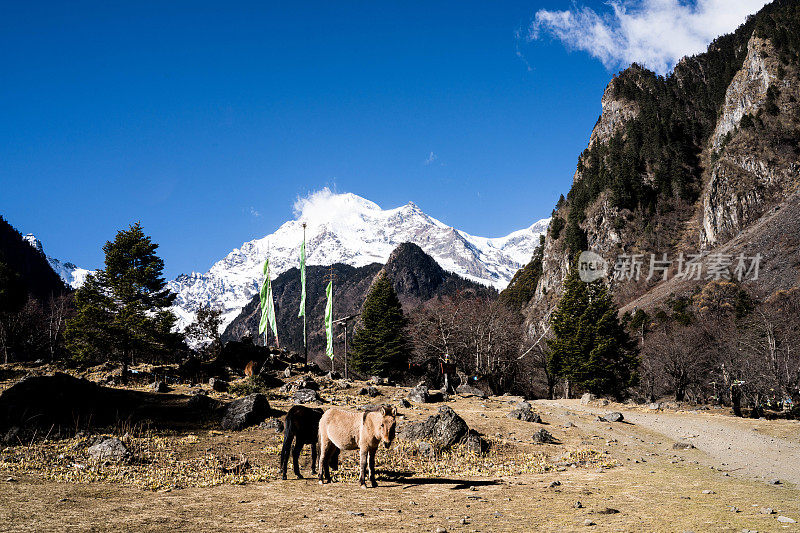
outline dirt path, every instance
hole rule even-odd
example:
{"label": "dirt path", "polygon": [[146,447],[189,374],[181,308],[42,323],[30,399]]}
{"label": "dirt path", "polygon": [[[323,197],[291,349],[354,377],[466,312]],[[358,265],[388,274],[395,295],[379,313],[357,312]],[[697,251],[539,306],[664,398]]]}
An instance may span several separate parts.
{"label": "dirt path", "polygon": [[581,405],[579,400],[562,400],[535,402],[550,407],[603,415],[613,409],[622,412],[626,421],[664,436],[672,440],[689,442],[708,456],[707,464],[721,470],[767,481],[775,479],[800,485],[800,442],[759,432],[760,421],[736,418],[712,413],[683,412],[649,412],[627,409],[621,406],[598,407]]}

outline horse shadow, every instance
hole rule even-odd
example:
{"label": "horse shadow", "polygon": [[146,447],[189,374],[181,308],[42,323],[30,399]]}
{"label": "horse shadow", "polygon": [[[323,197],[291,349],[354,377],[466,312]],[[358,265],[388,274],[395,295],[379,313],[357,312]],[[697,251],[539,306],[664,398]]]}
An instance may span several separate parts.
{"label": "horse shadow", "polygon": [[381,471],[381,478],[384,480],[397,483],[403,485],[403,489],[421,485],[454,485],[449,490],[463,490],[475,487],[494,486],[500,483],[496,480],[476,480],[447,478],[429,477],[413,477],[415,472],[405,471]]}

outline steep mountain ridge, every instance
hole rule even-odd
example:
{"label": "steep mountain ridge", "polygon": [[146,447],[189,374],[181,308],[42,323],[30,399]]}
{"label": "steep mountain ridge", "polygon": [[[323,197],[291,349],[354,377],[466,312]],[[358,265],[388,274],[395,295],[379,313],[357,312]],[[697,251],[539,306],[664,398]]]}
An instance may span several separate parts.
{"label": "steep mountain ridge", "polygon": [[[790,213],[800,181],[800,121],[798,64],[800,59],[800,4],[786,0],[776,0],[748,19],[736,32],[716,39],[705,53],[682,59],[670,75],[662,78],[636,65],[615,76],[603,94],[603,111],[591,135],[588,148],[581,154],[571,189],[562,205],[557,207],[542,249],[542,267],[533,296],[524,311],[532,328],[539,325],[558,299],[570,261],[580,250],[591,249],[604,257],[612,270],[620,254],[643,254],[645,278],[651,254],[666,254],[674,260],[681,252],[717,253],[752,226],[760,225],[759,235],[773,234],[767,226],[778,221],[764,215],[777,207]],[[611,279],[615,295],[621,306],[634,301],[654,303],[670,295],[656,289],[656,280],[624,281]],[[780,271],[773,271],[769,282],[750,282],[756,292],[797,285],[800,266],[787,248],[783,253],[772,257]],[[675,290],[690,290],[696,283],[685,287],[677,283],[669,285]],[[740,243],[735,249],[755,250]],[[770,242],[756,239],[765,247]]]}
{"label": "steep mountain ridge", "polygon": [[3,297],[2,305],[10,305],[4,298],[11,298],[11,294],[18,290],[19,297],[24,298],[29,294],[40,301],[46,303],[51,296],[57,296],[65,293],[68,289],[49,264],[39,242],[32,243],[5,220],[0,215],[0,275],[5,283],[9,283],[9,287],[1,287],[8,290],[0,292]]}
{"label": "steep mountain ridge", "polygon": [[60,260],[46,255],[41,242],[34,234],[28,233],[22,238],[32,247],[45,256],[52,269],[58,274],[62,281],[73,289],[77,289],[84,283],[87,276],[93,272],[93,271],[78,267],[70,262],[63,262]]}
{"label": "steep mountain ridge", "polygon": [[517,270],[529,260],[541,234],[546,230],[549,219],[540,220],[528,228],[497,238],[477,237],[451,227],[426,214],[412,202],[398,208],[385,210],[374,203],[351,193],[335,194],[326,189],[298,202],[296,219],[286,222],[270,235],[245,243],[212,266],[207,273],[182,275],[169,283],[170,289],[178,295],[173,310],[179,318],[179,325],[184,326],[191,322],[197,309],[203,304],[223,308],[224,326],[230,323],[257,292],[264,260],[269,256],[272,277],[276,278],[299,263],[298,255],[305,222],[307,239],[307,266],[340,264],[360,267],[375,263],[384,264],[397,245],[406,242],[415,243],[434,258],[443,269],[479,283],[498,288],[504,288]]}

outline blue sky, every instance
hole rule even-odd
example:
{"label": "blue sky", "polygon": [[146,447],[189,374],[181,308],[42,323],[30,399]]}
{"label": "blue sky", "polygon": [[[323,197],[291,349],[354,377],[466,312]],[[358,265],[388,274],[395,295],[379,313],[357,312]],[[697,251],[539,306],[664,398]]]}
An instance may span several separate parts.
{"label": "blue sky", "polygon": [[[544,1],[540,2],[274,2],[138,2],[123,6],[106,2],[2,3],[0,18],[0,213],[23,233],[33,232],[42,240],[47,254],[90,268],[102,265],[102,244],[137,219],[160,246],[168,277],[193,270],[201,272],[242,242],[270,233],[291,216],[294,200],[323,187],[359,194],[389,209],[413,200],[428,214],[473,234],[498,237],[548,216],[560,193],[568,192],[577,159],[600,112],[600,97],[613,72],[657,45],[638,42],[621,21],[625,15],[644,22],[672,0],[651,0],[629,3],[626,15],[601,2]],[[585,38],[600,20],[618,33],[612,45]],[[663,71],[681,48],[641,59]],[[718,0],[704,0],[690,8],[689,17],[712,14]],[[756,0],[729,0],[754,13]],[[688,8],[676,0],[673,9]]]}

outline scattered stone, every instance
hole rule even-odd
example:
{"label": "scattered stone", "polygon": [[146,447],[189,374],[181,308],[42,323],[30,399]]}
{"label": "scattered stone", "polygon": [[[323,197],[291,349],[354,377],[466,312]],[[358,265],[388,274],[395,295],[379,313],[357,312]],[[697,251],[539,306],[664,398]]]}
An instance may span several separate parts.
{"label": "scattered stone", "polygon": [[226,407],[221,422],[222,429],[235,430],[240,430],[246,427],[258,424],[266,419],[270,411],[270,407],[267,398],[264,394],[257,393],[249,395],[243,398],[232,401]]}
{"label": "scattered stone", "polygon": [[780,485],[782,482],[778,479],[773,479],[769,481],[769,484],[776,485]]}
{"label": "scattered stone", "polygon": [[561,485],[561,483],[559,480],[555,480],[548,485],[548,488],[553,488],[557,487]]}
{"label": "scattered stone", "polygon": [[603,416],[599,417],[599,420],[606,422],[621,422],[625,419],[621,412],[610,412]]}
{"label": "scattered stone", "polygon": [[316,390],[302,388],[295,391],[292,398],[295,403],[301,404],[320,401],[320,397]]}
{"label": "scattered stone", "polygon": [[775,512],[772,508],[768,507],[763,507],[760,509],[760,513],[763,514],[772,515],[770,514],[775,514]]}
{"label": "scattered stone", "polygon": [[279,418],[272,418],[263,422],[258,426],[264,429],[273,429],[277,433],[283,433],[285,428],[283,420]]}
{"label": "scattered stone", "polygon": [[574,508],[579,509],[583,508],[583,505],[581,501],[576,501],[574,505]]}
{"label": "scattered stone", "polygon": [[715,491],[707,489],[702,491],[702,494],[715,494]]}
{"label": "scattered stone", "polygon": [[366,515],[362,512],[355,512],[351,511],[349,513],[351,516],[362,517]]}
{"label": "scattered stone", "polygon": [[12,477],[7,477],[5,481],[11,483],[11,482],[15,482],[17,481],[16,479]]}
{"label": "scattered stone", "polygon": [[612,508],[607,507],[602,510],[598,511],[598,514],[602,514],[606,515],[617,514],[620,512],[619,510]]}
{"label": "scattered stone", "polygon": [[371,397],[375,397],[381,394],[379,390],[376,387],[372,386],[368,386],[370,387],[365,387],[360,389],[358,392],[359,395],[367,395]]}
{"label": "scattered stone", "polygon": [[151,386],[151,390],[156,393],[165,393],[170,391],[171,389],[164,382],[158,381],[159,382],[154,382]]}
{"label": "scattered stone", "polygon": [[87,449],[87,453],[92,460],[99,461],[103,461],[118,462],[127,460],[131,458],[132,454],[121,440],[113,437],[101,437],[98,441]]}
{"label": "scattered stone", "polygon": [[341,378],[341,376],[338,372],[332,371],[331,371],[326,374],[327,379],[332,380],[337,380]]}
{"label": "scattered stone", "polygon": [[592,526],[596,525],[596,523],[590,519],[585,519],[583,523],[584,526]]}
{"label": "scattered stone", "polygon": [[729,509],[730,512],[737,513],[741,511],[735,506],[731,506]]}
{"label": "scattered stone", "polygon": [[411,401],[417,403],[428,403],[430,400],[428,387],[423,384],[421,384],[409,390],[408,399]]}
{"label": "scattered stone", "polygon": [[596,397],[596,396],[590,393],[586,393],[584,394],[583,394],[580,401],[581,405],[588,405],[597,398]]}
{"label": "scattered stone", "polygon": [[785,516],[778,516],[777,519],[778,522],[785,523],[796,523],[796,520],[793,519]]}
{"label": "scattered stone", "polygon": [[412,404],[407,400],[408,399],[403,398],[398,401],[398,407],[405,408],[410,408]]}
{"label": "scattered stone", "polygon": [[3,438],[3,443],[9,445],[13,444],[17,444],[21,430],[19,426],[11,426],[6,433]]}
{"label": "scattered stone", "polygon": [[211,377],[208,383],[212,390],[219,392],[227,392],[228,388],[228,383],[220,379]]}
{"label": "scattered stone", "polygon": [[283,372],[284,379],[285,378],[290,378],[292,374],[291,368],[289,365]]}
{"label": "scattered stone", "polygon": [[557,441],[546,429],[542,428],[533,434],[532,438],[534,443],[540,444],[553,443],[557,443]]}
{"label": "scattered stone", "polygon": [[435,529],[435,533],[447,533],[447,529],[443,527],[440,526]]}
{"label": "scattered stone", "polygon": [[295,390],[299,390],[306,389],[315,391],[319,391],[319,385],[313,378],[309,377],[304,377],[298,381],[293,384]]}
{"label": "scattered stone", "polygon": [[673,444],[673,449],[679,450],[683,450],[694,449],[695,447],[692,443],[688,442],[677,442]]}
{"label": "scattered stone", "polygon": [[661,409],[661,403],[657,402],[653,402],[648,405],[648,408],[652,410],[657,410]]}
{"label": "scattered stone", "polygon": [[207,396],[204,391],[194,395],[188,400],[187,405],[190,409],[201,411],[211,411],[219,407],[219,402]]}
{"label": "scattered stone", "polygon": [[610,402],[607,399],[603,398],[598,401],[598,404],[601,406],[605,406],[609,405]]}
{"label": "scattered stone", "polygon": [[341,389],[342,390],[348,389],[351,387],[351,383],[347,380],[340,380],[335,382],[337,388]]}

